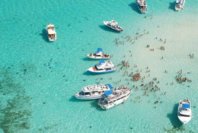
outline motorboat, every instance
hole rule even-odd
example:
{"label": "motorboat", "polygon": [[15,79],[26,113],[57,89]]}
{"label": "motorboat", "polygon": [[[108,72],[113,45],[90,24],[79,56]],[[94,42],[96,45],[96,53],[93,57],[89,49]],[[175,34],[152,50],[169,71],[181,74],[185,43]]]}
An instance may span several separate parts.
{"label": "motorboat", "polygon": [[175,9],[177,11],[179,11],[183,9],[185,4],[185,0],[176,0]]}
{"label": "motorboat", "polygon": [[182,100],[179,102],[178,111],[177,115],[179,120],[184,124],[187,124],[192,118],[191,104],[190,100],[186,99]]}
{"label": "motorboat", "polygon": [[146,0],[136,0],[138,7],[141,13],[144,13],[142,14],[146,13],[147,9],[147,7]]}
{"label": "motorboat", "polygon": [[48,34],[48,37],[49,41],[55,41],[57,39],[57,35],[55,30],[55,26],[52,24],[48,24],[46,29]]}
{"label": "motorboat", "polygon": [[131,93],[131,89],[130,89],[126,87],[119,87],[119,88],[106,91],[104,93],[101,99],[99,99],[98,104],[102,109],[109,109],[115,106],[125,102],[127,100]]}
{"label": "motorboat", "polygon": [[94,66],[89,68],[88,71],[94,73],[106,73],[115,71],[116,69],[114,65],[110,60],[104,61],[105,60],[100,60],[99,63]]}
{"label": "motorboat", "polygon": [[110,28],[114,30],[119,32],[123,31],[123,28],[118,25],[118,22],[114,21],[116,20],[112,20],[110,21],[103,21],[104,25],[105,25]]}
{"label": "motorboat", "polygon": [[91,59],[110,59],[110,55],[108,54],[103,53],[103,49],[101,48],[97,48],[97,51],[94,53],[87,54],[87,57]]}
{"label": "motorboat", "polygon": [[112,85],[110,84],[93,84],[95,85],[90,85],[83,87],[81,91],[75,94],[75,96],[77,99],[86,100],[90,100],[97,99],[101,98],[105,91],[107,91],[111,89],[112,87]]}

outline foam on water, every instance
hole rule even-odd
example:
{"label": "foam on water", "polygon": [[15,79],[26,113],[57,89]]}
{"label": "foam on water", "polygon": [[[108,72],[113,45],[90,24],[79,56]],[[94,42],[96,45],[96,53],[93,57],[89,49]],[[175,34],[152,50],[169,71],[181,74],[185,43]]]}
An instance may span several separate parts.
{"label": "foam on water", "polygon": [[[17,1],[13,0],[8,1],[2,0],[0,6],[0,28],[1,34],[0,57],[1,61],[0,68],[0,132],[10,133],[15,132],[27,132],[70,133],[79,132],[90,133],[95,132],[102,133],[117,133],[121,132],[128,133],[132,132],[139,133],[147,132],[153,133],[176,132],[192,132],[196,133],[198,130],[197,126],[198,110],[196,100],[198,95],[197,90],[198,83],[196,81],[198,73],[197,68],[197,45],[198,25],[197,10],[198,2],[195,0],[187,1],[184,10],[180,12],[174,12],[174,1],[166,0],[152,1],[148,1],[148,13],[144,15],[139,14],[134,1],[126,0],[107,0],[109,1],[99,0],[95,1],[89,0],[80,1],[76,0],[71,1],[67,0],[52,0],[44,1],[34,0],[30,1],[20,0]],[[77,100],[72,96],[83,86],[96,83],[111,83],[115,86],[126,85],[132,88],[132,93],[129,99],[123,104],[107,111],[101,110],[97,104],[97,101],[81,101]],[[118,71],[109,74],[93,75],[86,73],[86,69],[98,62],[84,58],[86,54],[95,51],[97,47],[102,47],[104,51],[113,55],[112,62],[118,65]],[[177,104],[179,100],[188,97],[192,102],[193,117],[190,123],[182,127],[177,118]],[[111,20],[116,19],[125,30],[121,33],[116,33],[103,26],[103,20]],[[46,35],[45,26],[49,23],[55,24],[58,37],[56,42],[52,43],[48,42]],[[182,76],[189,78],[193,82],[177,83],[175,78],[182,69]],[[137,82],[131,81],[130,74],[139,73],[146,79]],[[130,66],[126,67],[119,65],[123,61],[128,61]]]}

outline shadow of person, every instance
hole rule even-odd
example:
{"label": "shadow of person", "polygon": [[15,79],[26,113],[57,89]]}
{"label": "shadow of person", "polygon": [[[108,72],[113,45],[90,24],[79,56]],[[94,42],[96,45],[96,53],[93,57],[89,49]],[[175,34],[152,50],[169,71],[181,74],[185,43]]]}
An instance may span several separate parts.
{"label": "shadow of person", "polygon": [[175,104],[171,113],[167,114],[167,116],[169,119],[171,123],[174,128],[181,128],[182,126],[182,124],[179,120],[177,116],[178,104]]}
{"label": "shadow of person", "polygon": [[39,34],[42,36],[43,40],[46,40],[44,41],[49,42],[48,38],[48,34],[46,30],[44,29],[43,28],[42,33]]}
{"label": "shadow of person", "polygon": [[134,3],[134,2],[128,5],[133,9],[131,10],[133,10],[139,14],[141,14],[141,13],[138,7],[137,3]]}
{"label": "shadow of person", "polygon": [[175,2],[170,2],[169,5],[169,9],[176,11],[175,10]]}

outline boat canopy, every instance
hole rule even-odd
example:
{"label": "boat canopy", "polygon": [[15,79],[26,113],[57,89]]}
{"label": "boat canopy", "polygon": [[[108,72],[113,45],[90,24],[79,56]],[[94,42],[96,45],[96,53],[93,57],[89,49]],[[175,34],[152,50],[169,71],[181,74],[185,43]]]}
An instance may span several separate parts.
{"label": "boat canopy", "polygon": [[106,84],[106,86],[107,86],[111,89],[114,87],[110,84]]}
{"label": "boat canopy", "polygon": [[97,48],[96,54],[97,53],[103,52],[103,49],[101,48]]}
{"label": "boat canopy", "polygon": [[112,94],[112,90],[107,90],[109,91],[105,91],[104,94],[106,96],[108,96]]}
{"label": "boat canopy", "polygon": [[100,60],[99,63],[99,65],[101,65],[105,63],[105,61],[104,60]]}
{"label": "boat canopy", "polygon": [[186,104],[182,104],[182,108],[186,109],[190,108],[190,104],[188,103],[184,103]]}

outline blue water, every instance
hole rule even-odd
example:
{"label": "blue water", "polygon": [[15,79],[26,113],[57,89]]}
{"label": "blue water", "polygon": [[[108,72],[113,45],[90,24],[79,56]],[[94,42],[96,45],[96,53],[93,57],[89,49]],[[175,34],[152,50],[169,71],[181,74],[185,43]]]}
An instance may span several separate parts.
{"label": "blue water", "polygon": [[[186,1],[185,9],[180,12],[174,12],[174,1],[168,0],[148,1],[148,13],[145,15],[139,14],[134,1],[126,0],[108,0],[110,1],[100,0],[95,1],[87,0],[80,1],[76,0],[51,0],[45,1],[33,0],[29,1],[21,0],[2,0],[0,4],[0,29],[1,33],[0,40],[0,57],[1,61],[0,66],[0,132],[9,133],[40,133],[44,132],[51,133],[91,133],[95,132],[100,133],[132,133],[141,133],[145,132],[152,133],[162,133],[166,132],[171,133],[179,132],[188,133],[196,133],[198,130],[197,126],[198,122],[197,117],[198,107],[196,100],[198,96],[196,79],[198,78],[197,63],[197,34],[198,20],[197,16],[198,12],[198,1],[194,0]],[[111,83],[115,86],[126,85],[132,89],[132,93],[128,101],[121,105],[107,111],[101,110],[97,104],[97,101],[79,101],[72,96],[84,86],[96,83]],[[118,71],[108,74],[96,75],[92,75],[86,72],[87,69],[97,63],[97,61],[91,61],[85,58],[85,54],[95,51],[97,47],[102,47],[104,51],[113,55],[112,62],[116,65],[120,64],[123,59],[130,63],[130,67],[121,69],[118,65]],[[193,117],[190,123],[182,127],[176,116],[178,101],[187,97],[191,100],[192,104]],[[103,26],[103,20],[111,20],[116,19],[125,30],[121,33],[116,33]],[[50,43],[47,39],[45,28],[48,23],[55,23],[57,34],[57,41]],[[181,69],[183,74],[193,81],[180,84],[176,82],[175,77]],[[141,84],[145,85],[156,77],[155,84],[161,88],[156,91],[146,90]],[[139,72],[146,77],[143,81],[133,82],[127,74]],[[165,51],[159,50],[160,46],[165,46]],[[190,59],[187,55],[194,54],[194,58]],[[117,45],[115,42],[118,39],[120,41]],[[148,65],[150,72],[146,72]],[[167,43],[161,43],[166,39]],[[163,73],[166,69],[169,73]],[[146,48],[147,44],[151,48]]]}

